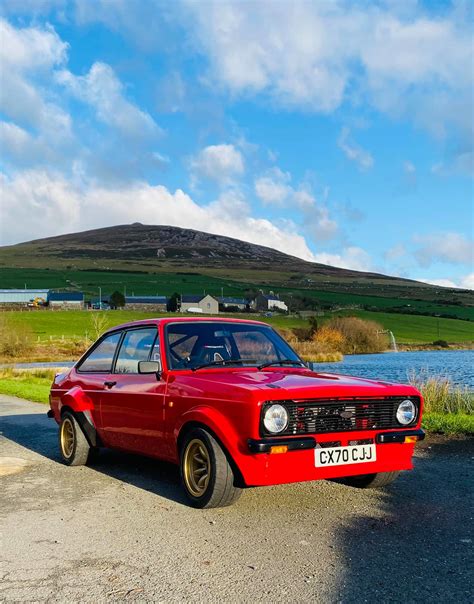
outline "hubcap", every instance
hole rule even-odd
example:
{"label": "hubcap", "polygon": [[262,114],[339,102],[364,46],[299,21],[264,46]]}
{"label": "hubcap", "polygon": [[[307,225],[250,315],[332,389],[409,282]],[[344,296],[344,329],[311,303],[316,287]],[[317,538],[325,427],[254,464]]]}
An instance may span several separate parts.
{"label": "hubcap", "polygon": [[69,418],[65,418],[61,424],[60,437],[62,451],[65,458],[71,457],[74,447],[74,429],[71,421]]}
{"label": "hubcap", "polygon": [[183,472],[185,485],[188,490],[193,496],[198,497],[203,495],[208,487],[210,475],[210,457],[206,445],[199,439],[194,439],[187,444],[184,455]]}

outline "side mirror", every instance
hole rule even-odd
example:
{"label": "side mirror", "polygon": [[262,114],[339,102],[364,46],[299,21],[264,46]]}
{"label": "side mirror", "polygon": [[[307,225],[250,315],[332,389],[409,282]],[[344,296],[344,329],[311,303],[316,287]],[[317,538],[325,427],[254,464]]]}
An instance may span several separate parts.
{"label": "side mirror", "polygon": [[138,366],[138,374],[156,374],[158,379],[161,369],[161,364],[157,361],[139,361]]}

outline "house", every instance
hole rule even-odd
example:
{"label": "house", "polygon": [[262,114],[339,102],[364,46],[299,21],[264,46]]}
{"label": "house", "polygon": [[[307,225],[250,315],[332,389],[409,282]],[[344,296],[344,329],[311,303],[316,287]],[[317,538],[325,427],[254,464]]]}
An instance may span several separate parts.
{"label": "house", "polygon": [[140,310],[162,312],[166,312],[167,308],[168,298],[165,296],[125,296],[125,305],[127,309],[132,310]]}
{"label": "house", "polygon": [[217,299],[219,303],[219,309],[224,311],[227,310],[234,310],[236,309],[240,311],[244,311],[248,309],[250,303],[246,299],[242,298],[232,297],[219,297]]}
{"label": "house", "polygon": [[11,306],[41,306],[46,304],[50,290],[46,289],[0,289],[0,304],[2,307]]}
{"label": "house", "polygon": [[50,292],[48,298],[49,307],[52,309],[82,309],[84,306],[84,292]]}
{"label": "house", "polygon": [[288,308],[284,301],[280,300],[279,297],[272,293],[268,295],[262,293],[258,294],[253,303],[253,307],[258,311],[281,310],[287,312]]}
{"label": "house", "polygon": [[209,295],[184,295],[181,297],[180,312],[202,312],[208,314],[218,314],[219,310],[219,303],[217,299]]}

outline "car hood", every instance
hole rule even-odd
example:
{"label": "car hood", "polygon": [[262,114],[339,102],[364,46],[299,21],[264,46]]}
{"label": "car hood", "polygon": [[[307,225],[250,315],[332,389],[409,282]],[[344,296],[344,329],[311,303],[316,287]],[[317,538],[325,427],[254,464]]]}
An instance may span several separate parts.
{"label": "car hood", "polygon": [[258,371],[253,370],[225,372],[221,370],[195,373],[194,379],[200,382],[202,387],[207,382],[210,389],[219,388],[225,389],[234,388],[253,391],[263,395],[258,398],[281,400],[288,398],[316,398],[327,397],[363,396],[378,397],[396,395],[414,395],[419,394],[414,388],[408,385],[390,383],[385,381],[364,379],[351,376],[300,370],[271,370]]}

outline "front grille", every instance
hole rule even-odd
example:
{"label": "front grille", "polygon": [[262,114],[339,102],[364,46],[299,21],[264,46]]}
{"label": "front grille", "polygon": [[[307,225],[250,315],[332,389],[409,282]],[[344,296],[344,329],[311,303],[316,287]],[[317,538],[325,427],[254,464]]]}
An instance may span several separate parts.
{"label": "front grille", "polygon": [[[372,399],[366,398],[353,398],[318,400],[286,401],[277,401],[285,406],[288,411],[289,417],[288,427],[278,435],[317,434],[339,432],[397,428],[401,427],[396,418],[396,412],[400,403],[408,398],[413,401],[418,411],[419,408],[419,398],[402,396]],[[417,416],[413,423],[403,428],[413,426],[417,420]],[[262,431],[264,435],[268,435],[265,430],[262,423]],[[263,409],[264,414],[267,405]]]}

